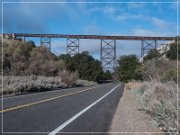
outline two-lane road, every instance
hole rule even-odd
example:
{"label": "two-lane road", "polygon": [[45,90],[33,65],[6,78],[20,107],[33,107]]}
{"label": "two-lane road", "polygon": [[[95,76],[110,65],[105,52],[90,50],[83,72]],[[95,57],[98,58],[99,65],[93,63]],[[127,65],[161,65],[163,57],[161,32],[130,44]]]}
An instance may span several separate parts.
{"label": "two-lane road", "polygon": [[99,85],[86,88],[75,88],[53,91],[38,93],[12,97],[4,98],[3,101],[3,107],[4,109],[0,111],[1,115],[1,127],[3,127],[3,132],[6,133],[13,134],[11,133],[24,134],[36,133],[39,134],[48,134],[52,135],[60,133],[63,134],[70,134],[76,132],[107,132],[118,103],[123,93],[124,84],[116,83],[108,83],[106,84]]}

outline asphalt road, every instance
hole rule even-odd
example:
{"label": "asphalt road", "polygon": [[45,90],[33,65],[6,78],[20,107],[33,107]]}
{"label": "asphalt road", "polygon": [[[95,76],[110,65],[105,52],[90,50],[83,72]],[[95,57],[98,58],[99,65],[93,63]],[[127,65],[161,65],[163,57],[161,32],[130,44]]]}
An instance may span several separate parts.
{"label": "asphalt road", "polygon": [[95,86],[87,87],[75,88],[60,90],[38,93],[9,97],[3,99],[3,110],[0,111],[1,129],[3,128],[3,133],[14,134],[25,134],[25,135],[34,133],[37,134],[47,134],[51,135],[58,134],[70,134],[75,133],[79,134],[83,132],[87,134],[94,132],[107,132],[118,103],[123,93],[124,84],[116,83],[108,83]]}

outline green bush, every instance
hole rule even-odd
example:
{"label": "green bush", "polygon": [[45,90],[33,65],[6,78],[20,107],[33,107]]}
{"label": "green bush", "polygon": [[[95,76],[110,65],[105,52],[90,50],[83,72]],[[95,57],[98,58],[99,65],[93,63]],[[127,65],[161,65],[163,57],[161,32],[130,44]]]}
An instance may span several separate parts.
{"label": "green bush", "polygon": [[78,54],[77,54],[72,58],[75,65],[75,70],[79,73],[79,77],[82,79],[91,81],[95,81],[98,82],[103,75],[103,69],[102,69],[100,61],[96,60],[91,56],[90,56],[88,52],[83,52]]}
{"label": "green bush", "polygon": [[151,49],[143,59],[146,60],[150,60],[159,56],[160,56],[160,54],[158,50],[156,49]]}
{"label": "green bush", "polygon": [[96,60],[90,55],[89,56],[89,52],[85,51],[84,52],[77,54],[72,57],[68,54],[63,54],[58,57],[59,60],[64,60],[65,64],[65,69],[69,70],[73,72],[78,72],[80,78],[86,80],[90,81],[94,81],[98,82],[99,80],[103,79],[103,69],[102,69],[100,61]]}
{"label": "green bush", "polygon": [[103,79],[106,80],[111,80],[112,79],[112,75],[110,71],[108,70],[106,70],[103,74]]}
{"label": "green bush", "polygon": [[[180,59],[180,42],[179,41],[177,42],[177,41],[171,44],[170,45],[170,49],[171,50],[167,51],[167,55],[166,55],[169,59],[176,60],[177,58],[177,53],[178,53],[178,59]],[[177,45],[178,45],[178,46],[177,47]],[[178,51],[178,52],[177,52],[177,51]]]}
{"label": "green bush", "polygon": [[117,69],[117,73],[118,75],[120,80],[122,81],[127,82],[131,80],[142,80],[142,74],[140,68],[141,68],[141,64],[139,63],[137,58],[136,55],[127,55],[129,56],[124,56],[120,57],[120,59],[118,61],[119,65]]}

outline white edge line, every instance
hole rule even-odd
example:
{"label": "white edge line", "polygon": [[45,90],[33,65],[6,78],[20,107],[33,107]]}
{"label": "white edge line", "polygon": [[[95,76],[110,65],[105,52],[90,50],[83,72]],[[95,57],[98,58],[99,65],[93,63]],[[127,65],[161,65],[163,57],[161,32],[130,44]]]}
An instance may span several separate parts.
{"label": "white edge line", "polygon": [[84,113],[96,104],[103,99],[108,95],[113,92],[116,88],[120,86],[122,84],[120,84],[116,86],[103,96],[102,97],[91,104],[78,113],[68,120],[62,124],[54,130],[47,135],[54,135],[58,133],[60,131],[65,127],[71,123],[81,115]]}

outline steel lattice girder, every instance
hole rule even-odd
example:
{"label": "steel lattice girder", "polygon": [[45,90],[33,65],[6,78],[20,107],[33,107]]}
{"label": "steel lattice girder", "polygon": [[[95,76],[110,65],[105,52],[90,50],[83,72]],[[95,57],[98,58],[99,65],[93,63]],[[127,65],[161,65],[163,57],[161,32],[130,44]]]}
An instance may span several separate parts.
{"label": "steel lattice girder", "polygon": [[104,70],[113,70],[115,68],[116,64],[116,40],[113,40],[101,39],[101,60],[102,66]]}
{"label": "steel lattice girder", "polygon": [[41,41],[40,42],[41,46],[44,46],[48,48],[50,52],[51,50],[51,38],[47,37],[41,37]]}
{"label": "steel lattice girder", "polygon": [[23,37],[21,36],[30,37],[42,37],[57,38],[65,38],[78,39],[76,38],[81,39],[100,39],[115,40],[170,40],[168,41],[174,40],[177,38],[175,37],[158,37],[142,36],[117,36],[101,35],[71,35],[67,34],[69,35],[61,34],[35,34],[19,33],[13,33],[15,34],[10,34],[8,35],[13,35],[15,37]]}
{"label": "steel lattice girder", "polygon": [[152,49],[156,49],[157,47],[157,40],[142,40],[141,43],[141,57],[142,57],[146,54]]}
{"label": "steel lattice girder", "polygon": [[67,54],[71,54],[69,55],[73,56],[78,53],[79,53],[79,39],[73,39],[67,38],[67,43],[66,41],[67,47]]}

